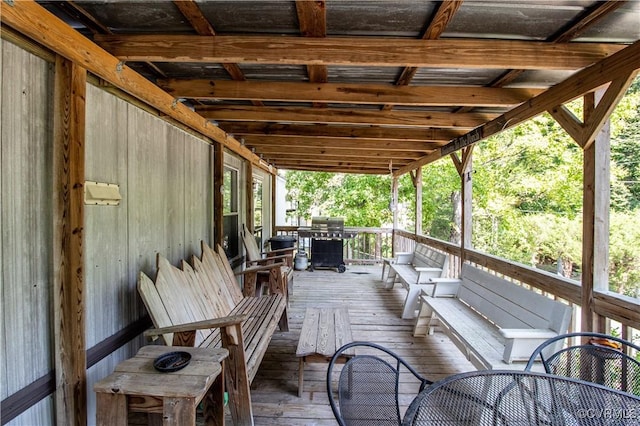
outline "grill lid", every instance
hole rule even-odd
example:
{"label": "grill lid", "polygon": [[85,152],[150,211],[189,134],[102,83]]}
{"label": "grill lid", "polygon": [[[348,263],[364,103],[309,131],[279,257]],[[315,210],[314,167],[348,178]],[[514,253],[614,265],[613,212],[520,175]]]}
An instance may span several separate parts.
{"label": "grill lid", "polygon": [[344,218],[318,216],[320,217],[312,217],[311,228],[312,231],[333,232],[344,232]]}

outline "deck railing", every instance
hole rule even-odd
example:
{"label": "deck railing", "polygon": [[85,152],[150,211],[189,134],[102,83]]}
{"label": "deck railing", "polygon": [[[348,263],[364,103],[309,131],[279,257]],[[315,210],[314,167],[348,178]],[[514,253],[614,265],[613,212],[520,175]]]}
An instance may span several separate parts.
{"label": "deck railing", "polygon": [[[348,228],[359,233],[355,238],[345,240],[344,249],[344,259],[347,264],[370,264],[381,263],[384,258],[391,258],[395,253],[412,251],[417,243],[423,243],[450,256],[449,276],[456,276],[460,268],[462,251],[459,245],[397,229],[385,228]],[[552,298],[574,306],[574,317],[569,331],[580,331],[581,287],[580,282],[562,276],[476,251],[467,248],[464,252],[465,262],[473,264],[502,277]],[[594,291],[594,313],[604,327],[602,331],[618,333],[622,338],[629,340],[640,339],[640,300],[608,291]],[[297,226],[279,226],[275,228],[276,235],[291,235],[297,237]],[[310,255],[310,238],[299,238],[299,247]]]}

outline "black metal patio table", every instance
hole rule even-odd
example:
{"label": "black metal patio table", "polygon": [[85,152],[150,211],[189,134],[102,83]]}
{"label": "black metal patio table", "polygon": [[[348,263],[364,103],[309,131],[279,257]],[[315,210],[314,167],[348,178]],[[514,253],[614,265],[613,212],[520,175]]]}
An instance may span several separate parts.
{"label": "black metal patio table", "polygon": [[476,426],[493,425],[499,426],[516,425],[574,425],[587,426],[604,425],[627,426],[640,424],[640,397],[592,383],[548,374],[519,371],[486,370],[457,374],[435,383],[416,396],[404,416],[402,425],[472,425]]}

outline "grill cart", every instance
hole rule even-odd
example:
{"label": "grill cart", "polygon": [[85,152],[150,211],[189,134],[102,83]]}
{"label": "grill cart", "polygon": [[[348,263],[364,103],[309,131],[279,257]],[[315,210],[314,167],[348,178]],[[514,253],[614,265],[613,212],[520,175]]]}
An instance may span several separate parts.
{"label": "grill cart", "polygon": [[343,255],[344,240],[355,237],[358,233],[351,231],[344,231],[344,218],[326,217],[313,217],[311,227],[299,228],[298,235],[304,238],[311,238],[311,257],[309,270],[316,268],[337,268],[338,272],[342,273],[346,271]]}

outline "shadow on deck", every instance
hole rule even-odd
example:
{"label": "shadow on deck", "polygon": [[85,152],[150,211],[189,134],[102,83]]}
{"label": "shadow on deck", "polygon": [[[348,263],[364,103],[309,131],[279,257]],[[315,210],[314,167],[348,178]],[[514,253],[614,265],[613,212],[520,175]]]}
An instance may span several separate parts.
{"label": "shadow on deck", "polygon": [[[348,305],[354,340],[371,341],[388,347],[403,357],[423,375],[434,381],[456,373],[475,369],[444,334],[436,332],[433,336],[418,338],[412,336],[413,320],[401,320],[402,304],[406,293],[398,283],[392,291],[384,289],[380,280],[381,266],[349,266],[346,272],[341,274],[333,270],[295,271],[294,292],[290,299],[289,318],[290,332],[275,334],[252,386],[252,403],[256,425],[336,425],[326,394],[326,364],[309,364],[305,366],[304,394],[300,399],[297,395],[298,363],[295,353],[306,307],[325,305]],[[407,395],[400,400],[411,401],[414,395]]]}

